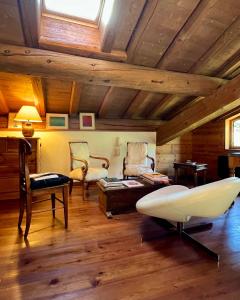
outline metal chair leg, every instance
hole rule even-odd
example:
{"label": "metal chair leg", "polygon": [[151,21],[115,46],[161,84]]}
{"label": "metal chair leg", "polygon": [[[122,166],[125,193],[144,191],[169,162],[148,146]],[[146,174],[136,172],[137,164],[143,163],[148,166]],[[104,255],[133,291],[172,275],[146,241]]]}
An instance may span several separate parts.
{"label": "metal chair leg", "polygon": [[[178,222],[177,225],[177,231],[178,233],[181,237],[182,238],[186,239],[191,242],[195,245],[203,250],[214,259],[215,259],[218,263],[220,259],[220,255],[215,252],[197,240],[195,239],[187,233],[184,229],[184,223],[180,222]],[[204,226],[203,224],[199,226],[200,228]],[[209,226],[209,224],[205,224],[205,228],[207,226]],[[196,226],[192,228],[195,229],[198,227]],[[191,230],[191,228],[188,228],[188,230]]]}

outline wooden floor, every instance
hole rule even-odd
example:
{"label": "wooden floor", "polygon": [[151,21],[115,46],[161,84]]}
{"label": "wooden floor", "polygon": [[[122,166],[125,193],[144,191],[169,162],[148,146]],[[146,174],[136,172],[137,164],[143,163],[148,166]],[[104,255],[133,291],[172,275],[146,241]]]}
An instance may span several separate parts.
{"label": "wooden floor", "polygon": [[[70,200],[69,217],[69,228],[66,232],[63,226],[63,213],[60,209],[56,214],[60,217],[53,222],[50,212],[34,215],[27,244],[17,233],[17,205],[11,202],[7,204],[0,201],[0,299],[92,299],[107,300],[132,299],[150,300],[171,299],[240,299],[240,201],[236,201],[235,206],[226,214],[220,218],[215,219],[213,230],[193,235],[221,254],[221,260],[220,267],[202,252],[192,248],[188,243],[182,241],[174,234],[168,235],[166,231],[152,219],[136,213],[118,215],[109,221],[100,211],[97,202],[97,194],[95,190],[91,190],[89,199],[83,202],[81,197],[80,188],[76,187]],[[142,235],[144,239],[143,244],[141,239]]]}

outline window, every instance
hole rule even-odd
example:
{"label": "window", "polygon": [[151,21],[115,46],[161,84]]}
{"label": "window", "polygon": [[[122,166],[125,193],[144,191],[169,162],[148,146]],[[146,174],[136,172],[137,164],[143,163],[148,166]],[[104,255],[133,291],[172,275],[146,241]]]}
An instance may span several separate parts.
{"label": "window", "polygon": [[67,18],[72,20],[73,19],[86,22],[87,23],[98,23],[102,9],[103,4],[104,0],[44,0],[44,4],[43,11],[48,14]]}
{"label": "window", "polygon": [[225,149],[239,149],[240,151],[240,113],[237,114],[227,119],[225,119]]}
{"label": "window", "polygon": [[231,144],[231,148],[240,148],[240,117],[239,117],[232,120],[231,121],[230,131]]}

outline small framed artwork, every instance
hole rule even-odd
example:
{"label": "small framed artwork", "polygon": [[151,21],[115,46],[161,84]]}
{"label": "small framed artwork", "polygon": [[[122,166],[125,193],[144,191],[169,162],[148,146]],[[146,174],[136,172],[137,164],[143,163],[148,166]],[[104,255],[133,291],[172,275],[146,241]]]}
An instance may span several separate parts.
{"label": "small framed artwork", "polygon": [[22,127],[22,123],[18,121],[16,121],[14,120],[16,116],[17,113],[9,113],[8,116],[8,128],[15,129],[21,129]]}
{"label": "small framed artwork", "polygon": [[85,130],[94,130],[95,128],[95,114],[93,113],[80,113],[79,115],[80,125],[80,129]]}
{"label": "small framed artwork", "polygon": [[47,113],[46,116],[46,128],[49,129],[68,129],[68,114],[63,114]]}

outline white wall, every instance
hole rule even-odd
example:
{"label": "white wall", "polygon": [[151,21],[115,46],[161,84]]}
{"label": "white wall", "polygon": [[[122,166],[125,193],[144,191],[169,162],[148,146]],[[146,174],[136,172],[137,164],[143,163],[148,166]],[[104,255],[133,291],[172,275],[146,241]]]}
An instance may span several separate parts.
{"label": "white wall", "polygon": [[[155,157],[156,145],[156,134],[153,132],[114,132],[92,131],[94,132],[86,131],[43,131],[41,132],[36,132],[34,137],[40,137],[41,141],[40,172],[58,172],[68,175],[70,168],[70,159],[68,142],[81,140],[89,142],[89,147],[91,155],[95,155],[107,157],[110,161],[109,176],[122,178],[122,166],[123,158],[126,153],[126,143],[129,141],[144,141],[149,143],[149,155]],[[22,137],[21,132],[0,131],[0,136],[13,136]],[[120,138],[120,153],[118,153],[117,142],[118,138]],[[92,160],[93,164],[96,160]]]}

